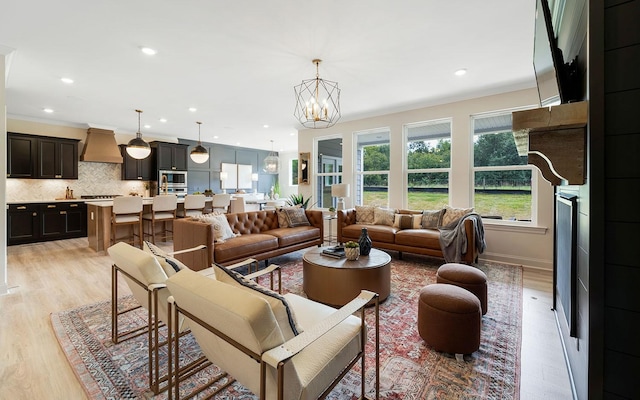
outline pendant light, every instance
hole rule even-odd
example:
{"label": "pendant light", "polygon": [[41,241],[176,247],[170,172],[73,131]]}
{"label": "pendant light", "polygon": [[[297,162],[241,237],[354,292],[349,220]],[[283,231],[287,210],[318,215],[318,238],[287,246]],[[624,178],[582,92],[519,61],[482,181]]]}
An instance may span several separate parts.
{"label": "pendant light", "polygon": [[301,84],[294,87],[296,99],[296,105],[294,115],[303,127],[314,129],[330,127],[337,123],[341,116],[340,107],[340,90],[337,82],[330,81],[320,78],[319,73],[319,64],[323,61],[319,59],[315,59],[311,61],[316,67],[316,77],[311,79],[303,80]]}
{"label": "pendant light", "polygon": [[271,140],[272,149],[268,156],[264,159],[264,171],[269,174],[278,174],[279,170],[279,158],[276,154],[273,149],[273,140]]}
{"label": "pendant light", "polygon": [[209,155],[205,147],[201,146],[200,133],[200,128],[201,122],[196,122],[198,125],[198,143],[196,147],[192,150],[190,154],[190,158],[196,163],[200,164],[204,163],[209,159]]}
{"label": "pendant light", "polygon": [[126,148],[127,153],[134,159],[143,159],[149,156],[151,152],[150,145],[142,139],[142,136],[140,130],[140,114],[143,112],[140,110],[135,110],[138,114],[138,130],[135,138],[129,141]]}

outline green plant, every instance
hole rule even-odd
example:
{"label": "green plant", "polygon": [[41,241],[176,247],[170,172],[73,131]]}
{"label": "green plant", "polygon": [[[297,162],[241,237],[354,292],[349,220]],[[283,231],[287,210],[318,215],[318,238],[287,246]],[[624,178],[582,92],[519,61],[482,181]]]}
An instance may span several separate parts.
{"label": "green plant", "polygon": [[273,186],[274,192],[274,194],[276,194],[280,195],[280,189],[279,180],[276,176],[275,182]]}
{"label": "green plant", "polygon": [[337,210],[333,207],[329,207],[328,211],[330,212],[334,212]]}
{"label": "green plant", "polygon": [[355,248],[359,247],[359,244],[357,242],[353,241],[349,241],[345,243],[344,247],[347,248]]}
{"label": "green plant", "polygon": [[[311,198],[311,196],[305,200],[304,195],[300,194],[292,194],[286,201],[286,203],[290,206],[301,205],[302,208],[307,209],[309,206],[309,202]],[[311,206],[311,207],[316,204],[314,202]]]}

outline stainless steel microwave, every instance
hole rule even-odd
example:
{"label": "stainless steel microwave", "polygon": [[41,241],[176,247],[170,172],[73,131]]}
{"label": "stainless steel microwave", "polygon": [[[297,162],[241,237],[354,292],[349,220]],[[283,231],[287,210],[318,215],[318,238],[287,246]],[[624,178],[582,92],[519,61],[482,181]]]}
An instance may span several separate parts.
{"label": "stainless steel microwave", "polygon": [[187,188],[187,171],[160,170],[159,173],[158,185],[160,188],[166,183],[167,187],[172,188]]}

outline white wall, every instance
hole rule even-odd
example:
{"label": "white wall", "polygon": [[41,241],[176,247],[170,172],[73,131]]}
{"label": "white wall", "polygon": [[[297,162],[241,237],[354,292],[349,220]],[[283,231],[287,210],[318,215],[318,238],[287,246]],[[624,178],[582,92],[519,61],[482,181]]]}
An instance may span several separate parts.
{"label": "white wall", "polygon": [[[353,189],[354,166],[353,161],[355,140],[354,132],[385,127],[390,129],[391,163],[391,175],[389,181],[389,206],[397,208],[406,207],[406,193],[403,186],[403,174],[402,157],[399,151],[403,151],[403,124],[447,118],[452,119],[452,169],[450,183],[450,204],[455,207],[471,207],[473,190],[471,185],[473,175],[471,158],[472,150],[472,141],[471,116],[476,114],[503,110],[519,107],[538,107],[538,96],[536,88],[507,93],[413,110],[340,123],[328,129],[302,130],[298,132],[298,152],[312,152],[312,159],[317,159],[316,139],[338,135],[342,136],[343,152],[343,181],[351,184]],[[553,218],[553,187],[538,174],[538,190],[533,192],[533,202],[538,205],[537,223],[515,225],[507,222],[489,221],[485,222],[485,232],[487,244],[487,250],[480,258],[551,270],[553,250],[552,234]],[[316,183],[313,174],[317,172],[312,170],[311,185],[298,187],[299,192],[307,196],[311,196]],[[353,207],[353,197],[345,198],[346,207]]]}

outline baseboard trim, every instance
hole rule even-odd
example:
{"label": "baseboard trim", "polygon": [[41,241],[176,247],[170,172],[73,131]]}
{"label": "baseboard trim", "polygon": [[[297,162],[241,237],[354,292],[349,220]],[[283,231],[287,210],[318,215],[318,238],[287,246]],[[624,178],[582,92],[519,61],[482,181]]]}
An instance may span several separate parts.
{"label": "baseboard trim", "polygon": [[506,254],[486,252],[479,256],[479,260],[498,262],[517,265],[520,265],[527,268],[545,271],[553,271],[553,261],[544,259],[522,257]]}

